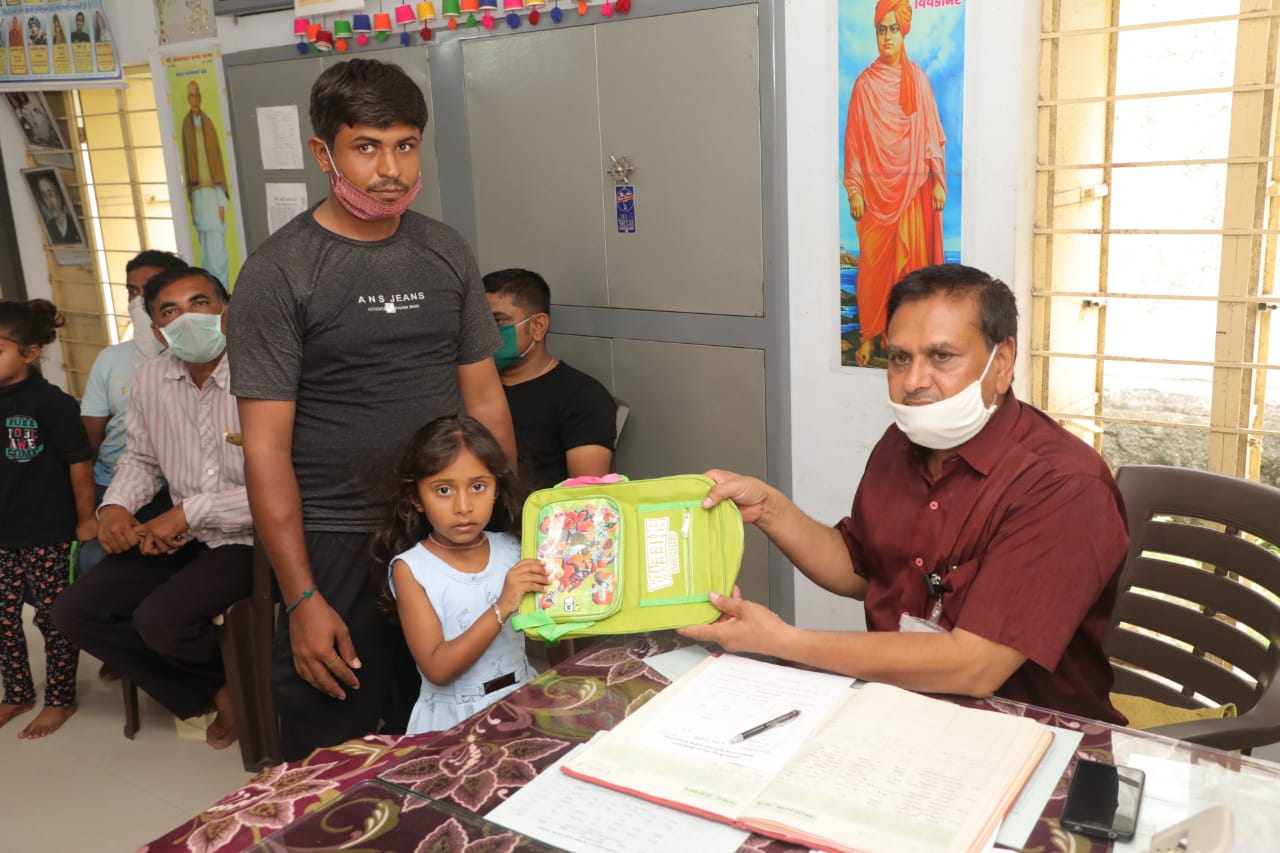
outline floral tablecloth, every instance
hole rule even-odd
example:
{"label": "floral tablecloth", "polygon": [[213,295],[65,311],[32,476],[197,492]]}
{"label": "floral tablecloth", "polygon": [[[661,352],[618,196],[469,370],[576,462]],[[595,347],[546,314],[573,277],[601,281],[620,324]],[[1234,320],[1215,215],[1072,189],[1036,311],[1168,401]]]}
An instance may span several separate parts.
{"label": "floral tablecloth", "polygon": [[[146,853],[226,853],[257,850],[467,851],[471,853],[545,848],[479,819],[578,744],[587,741],[597,731],[612,728],[670,682],[644,663],[644,658],[687,643],[672,632],[625,638],[592,646],[544,674],[485,711],[445,732],[401,737],[369,736],[317,751],[301,761],[269,768],[198,816],[140,849]],[[1047,724],[1082,731],[1078,756],[1111,761],[1114,736],[1144,738],[1148,736],[1003,700],[955,700],[997,712],[1029,716]],[[1111,844],[1064,832],[1058,824],[1067,776],[1063,776],[1024,850],[1087,853],[1109,850]],[[1226,754],[1167,741],[1169,753],[1187,759],[1231,760]],[[776,853],[801,849],[753,834],[743,849]],[[262,847],[255,846],[288,825],[288,830]]]}

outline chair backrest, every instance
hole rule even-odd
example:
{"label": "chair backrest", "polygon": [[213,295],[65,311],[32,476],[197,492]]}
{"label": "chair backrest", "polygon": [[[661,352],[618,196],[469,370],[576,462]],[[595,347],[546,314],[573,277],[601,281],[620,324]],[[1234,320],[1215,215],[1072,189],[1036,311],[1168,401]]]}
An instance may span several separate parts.
{"label": "chair backrest", "polygon": [[631,407],[624,401],[614,396],[616,407],[615,452],[621,437],[623,429],[629,415]]}
{"label": "chair backrest", "polygon": [[[1117,482],[1124,499],[1131,542],[1104,648],[1116,665],[1116,692],[1138,695],[1187,709],[1233,702],[1242,714],[1254,706],[1278,677],[1280,659],[1280,489],[1230,476],[1168,466],[1126,466],[1117,471]],[[1262,743],[1280,739],[1280,721],[1276,719],[1274,736]]]}

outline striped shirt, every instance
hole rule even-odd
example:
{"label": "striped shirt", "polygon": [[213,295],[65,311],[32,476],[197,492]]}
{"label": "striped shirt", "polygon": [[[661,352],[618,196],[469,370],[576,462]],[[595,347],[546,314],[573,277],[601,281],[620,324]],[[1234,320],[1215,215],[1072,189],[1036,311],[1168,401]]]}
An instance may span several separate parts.
{"label": "striped shirt", "polygon": [[253,543],[253,531],[245,485],[243,449],[226,441],[230,434],[241,433],[235,398],[230,394],[228,359],[222,358],[202,389],[196,386],[185,363],[166,351],[137,367],[125,417],[126,447],[117,464],[115,476],[104,497],[102,505],[119,505],[134,514],[153,498],[167,479],[174,506],[181,504],[187,519],[189,536],[212,547]]}

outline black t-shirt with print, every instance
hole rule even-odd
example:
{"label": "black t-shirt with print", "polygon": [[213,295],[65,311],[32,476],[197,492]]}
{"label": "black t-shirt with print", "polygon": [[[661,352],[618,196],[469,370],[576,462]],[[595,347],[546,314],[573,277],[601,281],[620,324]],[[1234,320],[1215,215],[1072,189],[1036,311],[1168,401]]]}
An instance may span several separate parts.
{"label": "black t-shirt with print", "polygon": [[64,542],[74,539],[77,520],[75,502],[68,466],[92,459],[92,451],[74,399],[33,371],[27,379],[9,386],[0,386],[0,424],[4,430],[4,454],[0,462],[0,547],[16,547]]}
{"label": "black t-shirt with print", "polygon": [[457,367],[489,358],[502,344],[472,253],[459,234],[449,226],[412,211],[404,215],[394,236],[374,243],[348,239],[325,229],[313,220],[314,207],[280,228],[247,259],[237,279],[228,322],[228,354],[232,370],[231,391],[238,397],[296,402],[292,457],[302,499],[304,529],[360,533],[375,529],[385,513],[382,486],[409,437],[429,420],[466,411],[457,381]]}

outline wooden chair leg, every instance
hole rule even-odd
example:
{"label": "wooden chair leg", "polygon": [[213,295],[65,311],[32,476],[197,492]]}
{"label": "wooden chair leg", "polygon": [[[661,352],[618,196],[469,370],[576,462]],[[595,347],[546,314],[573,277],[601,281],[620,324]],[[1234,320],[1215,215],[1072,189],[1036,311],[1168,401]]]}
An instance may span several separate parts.
{"label": "wooden chair leg", "polygon": [[136,684],[126,677],[121,677],[120,681],[124,705],[125,714],[124,735],[129,739],[133,740],[140,727],[140,721],[138,691]]}

